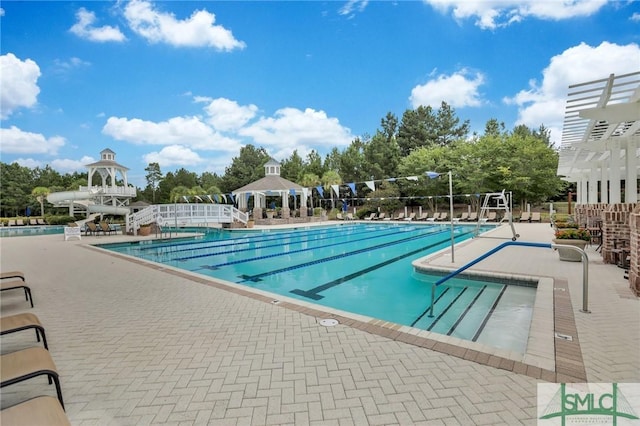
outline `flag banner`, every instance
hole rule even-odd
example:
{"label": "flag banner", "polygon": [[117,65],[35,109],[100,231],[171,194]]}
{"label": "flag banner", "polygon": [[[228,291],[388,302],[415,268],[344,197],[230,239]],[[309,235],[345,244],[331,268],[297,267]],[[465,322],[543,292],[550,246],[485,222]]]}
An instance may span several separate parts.
{"label": "flag banner", "polygon": [[207,195],[208,200],[212,203],[214,203],[214,201],[211,196],[212,195]]}
{"label": "flag banner", "polygon": [[317,186],[316,189],[318,192],[320,196],[324,198],[324,192],[322,186]]}
{"label": "flag banner", "polygon": [[183,194],[182,198],[183,198],[185,202],[189,203],[189,201],[187,197],[188,196],[184,196]]}
{"label": "flag banner", "polygon": [[413,181],[418,181],[418,177],[416,176],[409,176],[405,178],[408,180]]}
{"label": "flag banner", "polygon": [[387,180],[385,181],[391,182],[395,182],[396,180],[396,178],[389,178],[384,180]]}
{"label": "flag banner", "polygon": [[436,178],[440,176],[440,174],[435,172],[428,171],[424,173],[430,178],[432,179]]}
{"label": "flag banner", "polygon": [[216,203],[219,203],[219,198],[217,194],[214,194],[213,197]]}
{"label": "flag banner", "polygon": [[231,194],[228,194],[230,199],[232,203],[235,203],[234,196],[234,195],[230,193]]}
{"label": "flag banner", "polygon": [[334,185],[336,184],[332,185],[331,186],[331,187],[337,198],[338,196],[339,198],[339,185]]}
{"label": "flag banner", "polygon": [[227,203],[227,199],[225,194],[220,194],[222,198],[223,199],[225,204]]}
{"label": "flag banner", "polygon": [[203,202],[202,198],[199,196],[197,195],[193,197],[195,198],[195,199],[201,202]]}
{"label": "flag banner", "polygon": [[375,185],[374,181],[368,181],[364,183],[366,184],[366,186],[370,189],[372,190],[370,191],[375,191]]}
{"label": "flag banner", "polygon": [[351,190],[354,196],[357,195],[355,187],[355,183],[349,183],[347,184],[348,186]]}
{"label": "flag banner", "polygon": [[246,193],[246,198],[247,204],[251,196],[251,193]]}
{"label": "flag banner", "polygon": [[289,192],[289,194],[295,197],[296,193],[296,190],[294,189],[290,189]]}

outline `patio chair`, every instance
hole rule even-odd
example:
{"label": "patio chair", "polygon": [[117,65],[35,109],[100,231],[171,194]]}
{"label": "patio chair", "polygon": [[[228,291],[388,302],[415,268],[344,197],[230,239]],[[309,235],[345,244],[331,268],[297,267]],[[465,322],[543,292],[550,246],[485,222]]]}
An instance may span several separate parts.
{"label": "patio chair", "polygon": [[9,221],[8,219],[8,226],[16,226],[16,221],[14,219],[10,219]]}
{"label": "patio chair", "polygon": [[25,226],[25,224],[23,220],[24,219],[17,219],[16,221],[16,225],[19,226]]}
{"label": "patio chair", "polygon": [[2,370],[0,370],[0,388],[27,380],[42,375],[47,375],[50,384],[55,383],[58,399],[64,410],[64,405],[59,378],[56,367],[48,350],[40,347],[32,347],[0,356],[0,362],[2,366]]}
{"label": "patio chair", "polygon": [[424,221],[428,219],[428,212],[424,212],[419,216],[418,216],[416,220],[420,221]]}
{"label": "patio chair", "polygon": [[476,212],[471,212],[469,215],[468,220],[466,221],[474,222],[478,220],[478,213]]}
{"label": "patio chair", "polygon": [[495,222],[497,219],[497,213],[495,212],[489,212],[487,217],[487,221],[491,222]]}
{"label": "patio chair", "polygon": [[45,219],[39,218],[37,220],[37,224],[40,225],[47,225],[47,223],[43,220]]}
{"label": "patio chair", "polygon": [[[30,287],[26,284],[24,280],[24,276],[14,275],[9,274],[22,274],[18,272],[10,272],[8,273],[2,273],[2,278],[3,280],[0,285],[0,291],[7,291],[11,290],[22,289],[24,292],[26,300],[29,301],[32,308],[34,307],[33,300]],[[22,278],[20,280],[3,281],[9,278]]]}
{"label": "patio chair", "polygon": [[532,212],[531,215],[530,222],[541,222],[541,213],[539,212]]}
{"label": "patio chair", "polygon": [[386,213],[382,212],[378,214],[377,220],[384,220],[388,219],[386,217]]}
{"label": "patio chair", "polygon": [[336,215],[336,219],[339,220],[344,220],[344,219],[341,213],[337,213]]}
{"label": "patio chair", "polygon": [[60,403],[56,398],[49,396],[40,396],[4,409],[0,413],[0,424],[18,426],[48,425],[49,426],[72,426]]}
{"label": "patio chair", "polygon": [[1,280],[15,278],[21,279],[24,283],[25,280],[24,273],[20,271],[6,271],[8,272],[4,272],[0,273],[0,278]]}
{"label": "patio chair", "polygon": [[448,213],[446,212],[441,212],[437,220],[440,221],[446,221],[448,218]]}
{"label": "patio chair", "polygon": [[85,225],[85,236],[88,235],[96,235],[96,236],[101,232],[103,232],[101,228],[97,228],[99,227],[93,222],[86,222]]}
{"label": "patio chair", "polygon": [[433,216],[426,219],[427,222],[434,222],[438,220],[440,216],[440,214],[439,212],[435,212]]}
{"label": "patio chair", "polygon": [[352,213],[347,213],[346,220],[354,220],[354,217]]}
{"label": "patio chair", "polygon": [[407,217],[403,219],[406,221],[412,221],[416,219],[416,214],[417,213],[413,212]]}
{"label": "patio chair", "polygon": [[395,220],[403,220],[405,216],[404,212],[402,212],[400,213],[392,219]]}
{"label": "patio chair", "polygon": [[106,222],[102,221],[98,224],[100,225],[100,229],[106,236],[107,232],[109,235],[116,232],[116,229],[114,228],[109,224]]}
{"label": "patio chair", "polygon": [[531,220],[531,216],[529,212],[522,212],[520,217],[519,220],[521,222],[530,222]]}
{"label": "patio chair", "polygon": [[467,221],[469,217],[469,213],[464,211],[458,219],[460,221]]}
{"label": "patio chair", "polygon": [[17,332],[29,329],[34,329],[35,331],[38,343],[42,339],[45,350],[49,348],[48,347],[44,328],[36,315],[31,313],[22,313],[0,318],[0,336]]}
{"label": "patio chair", "polygon": [[364,218],[364,219],[368,221],[375,220],[376,218],[376,213],[371,213],[369,216]]}
{"label": "patio chair", "polygon": [[29,224],[29,225],[34,226],[38,225],[37,224],[37,222],[35,218],[28,220]]}

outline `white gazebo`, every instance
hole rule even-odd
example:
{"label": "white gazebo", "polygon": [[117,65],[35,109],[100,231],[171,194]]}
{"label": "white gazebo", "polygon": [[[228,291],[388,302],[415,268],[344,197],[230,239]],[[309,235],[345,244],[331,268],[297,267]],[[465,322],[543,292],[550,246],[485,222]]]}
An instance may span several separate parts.
{"label": "white gazebo", "polygon": [[576,203],[581,204],[595,204],[636,203],[638,199],[638,191],[640,131],[640,71],[617,76],[612,74],[607,78],[569,86],[559,158],[558,175],[567,181],[576,183]]}
{"label": "white gazebo", "polygon": [[265,177],[242,187],[231,192],[237,201],[239,210],[248,211],[248,201],[252,195],[254,198],[254,217],[261,218],[262,210],[268,207],[266,204],[267,196],[277,196],[281,198],[282,216],[284,219],[290,217],[289,196],[300,197],[300,216],[303,217],[307,215],[307,203],[308,189],[303,187],[280,176],[281,164],[271,158],[265,165]]}

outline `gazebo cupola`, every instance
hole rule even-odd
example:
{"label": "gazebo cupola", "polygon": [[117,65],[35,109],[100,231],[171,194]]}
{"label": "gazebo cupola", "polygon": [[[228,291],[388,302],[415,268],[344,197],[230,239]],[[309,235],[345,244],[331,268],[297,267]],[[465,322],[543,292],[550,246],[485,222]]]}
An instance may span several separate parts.
{"label": "gazebo cupola", "polygon": [[264,166],[265,170],[265,176],[280,176],[281,166],[281,164],[275,160],[274,159],[270,159]]}

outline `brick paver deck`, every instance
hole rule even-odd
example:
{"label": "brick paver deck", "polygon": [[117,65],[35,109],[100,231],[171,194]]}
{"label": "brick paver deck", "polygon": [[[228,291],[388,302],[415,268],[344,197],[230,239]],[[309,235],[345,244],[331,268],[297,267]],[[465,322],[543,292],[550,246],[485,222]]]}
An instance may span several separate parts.
{"label": "brick paver deck", "polygon": [[[556,328],[575,335],[579,350],[554,340],[553,377],[541,374],[552,369],[535,367],[536,355],[510,365],[508,357],[424,337],[404,328],[351,316],[340,317],[342,324],[331,328],[319,325],[319,319],[338,316],[323,309],[284,300],[274,305],[273,296],[262,293],[247,293],[239,286],[228,287],[211,280],[87,248],[87,244],[129,238],[120,236],[83,237],[81,241],[63,241],[62,236],[5,238],[0,242],[1,270],[24,270],[34,295],[35,308],[31,309],[21,293],[1,295],[2,316],[26,311],[36,313],[46,327],[50,350],[60,373],[67,413],[73,425],[208,424],[316,424],[321,425],[404,424],[531,424],[536,416],[536,384],[541,381],[577,377],[581,369],[589,382],[640,382],[637,349],[640,345],[640,303],[627,288],[621,268],[604,264],[590,247],[589,314],[582,313],[581,263],[560,262],[552,250],[514,247],[475,266],[476,270],[553,278],[553,293],[563,318],[555,317]],[[454,265],[446,252],[424,261],[432,267],[460,266],[504,241],[509,229],[505,227],[489,238],[477,238],[456,249]],[[55,389],[42,378],[3,388],[0,402],[3,408],[40,394],[55,395]],[[516,224],[521,240],[550,242],[551,232],[548,224]],[[35,336],[26,332],[2,337],[2,354],[36,344]]]}

